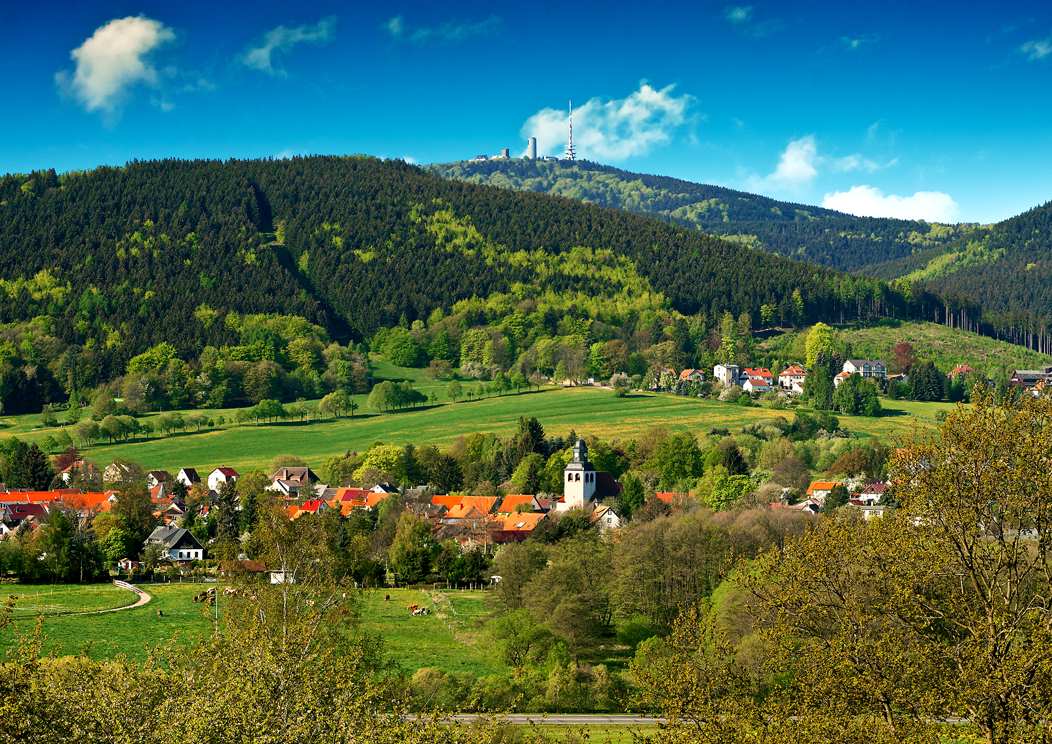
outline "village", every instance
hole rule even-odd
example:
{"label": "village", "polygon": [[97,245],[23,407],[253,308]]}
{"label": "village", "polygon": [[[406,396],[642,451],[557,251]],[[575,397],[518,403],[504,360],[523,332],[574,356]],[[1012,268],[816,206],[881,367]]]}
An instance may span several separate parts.
{"label": "village", "polygon": [[[400,499],[405,511],[428,523],[433,544],[455,543],[463,553],[480,549],[490,555],[500,545],[520,542],[573,510],[585,515],[602,535],[620,529],[629,515],[622,498],[624,485],[609,472],[595,469],[583,438],[573,442],[571,459],[562,472],[562,492],[511,493],[509,488],[482,494],[470,491],[443,493],[433,484],[388,481],[341,486],[321,482],[316,472],[306,465],[281,466],[268,473],[263,488],[270,505],[281,509],[289,520],[319,518],[331,512],[341,519],[364,515],[375,525],[383,501]],[[245,510],[237,470],[223,465],[204,471],[189,466],[173,472],[143,469],[140,475],[152,506],[152,530],[140,545],[126,544],[127,555],[108,555],[111,569],[122,575],[135,575],[164,564],[181,574],[191,569],[218,571],[215,529],[201,529],[217,514],[221,489],[229,489],[237,513]],[[53,491],[0,491],[0,540],[15,534],[24,537],[45,525],[53,511],[64,510],[89,527],[97,515],[110,512],[121,497],[121,487],[139,466],[117,460],[103,469],[84,459],[75,459],[56,474]],[[883,497],[887,483],[853,473],[844,479],[817,478],[803,490],[783,489],[778,500],[751,502],[757,508],[818,514],[832,507],[851,506],[865,519],[881,516],[889,506]],[[791,365],[775,377],[769,369],[723,364],[714,367],[712,380],[729,391],[736,386],[752,397],[776,391],[788,396],[801,396],[808,369],[800,364]],[[887,365],[880,359],[848,359],[833,383],[837,385],[853,375],[883,381],[904,381],[905,375],[889,376]],[[654,390],[670,390],[677,384],[703,383],[706,375],[701,370],[656,368],[643,383]],[[695,492],[660,489],[655,483],[645,496],[680,510],[698,502]],[[70,486],[77,483],[105,483],[115,487],[92,491]],[[268,569],[242,554],[239,558],[257,573]],[[967,375],[972,369],[961,365],[949,375]],[[390,573],[385,579],[397,584],[398,576]]]}

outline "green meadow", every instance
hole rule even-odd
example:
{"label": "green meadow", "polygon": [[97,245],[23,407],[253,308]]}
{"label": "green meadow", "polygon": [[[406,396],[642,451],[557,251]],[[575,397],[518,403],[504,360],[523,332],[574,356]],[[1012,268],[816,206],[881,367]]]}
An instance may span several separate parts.
{"label": "green meadow", "polygon": [[138,598],[134,593],[111,584],[97,584],[93,585],[57,585],[51,586],[29,585],[15,585],[6,587],[6,596],[17,599],[13,611],[15,617],[34,616],[42,613],[48,615],[64,613],[87,612],[127,606],[135,603]]}
{"label": "green meadow", "polygon": [[[121,653],[136,661],[144,661],[148,649],[177,636],[180,642],[191,642],[214,627],[215,609],[192,601],[193,596],[216,584],[172,584],[143,584],[139,587],[153,598],[147,604],[137,608],[95,615],[49,616],[55,612],[88,611],[130,605],[138,599],[134,593],[107,584],[79,586],[7,586],[7,595],[17,597],[14,628],[0,634],[0,647],[12,647],[18,634],[32,631],[39,615],[44,612],[45,652],[61,655],[85,653],[95,659],[112,658]],[[478,676],[509,672],[494,656],[479,628],[486,615],[484,591],[428,591],[400,589],[365,591],[358,597],[362,611],[360,631],[384,639],[385,655],[409,675],[421,667],[438,667],[451,672],[470,672]],[[410,604],[427,605],[432,613],[414,617],[407,608]],[[227,600],[220,596],[219,613],[221,621]]]}
{"label": "green meadow", "polygon": [[[714,427],[736,429],[777,415],[792,418],[794,409],[774,410],[664,394],[636,393],[620,399],[607,390],[583,387],[575,388],[543,388],[539,391],[515,393],[380,414],[374,413],[309,422],[289,421],[267,424],[227,425],[191,432],[111,444],[98,443],[84,454],[104,466],[117,457],[136,461],[151,469],[177,470],[182,467],[210,468],[221,465],[242,469],[265,468],[276,455],[290,453],[302,456],[316,467],[329,458],[353,450],[362,451],[374,443],[449,446],[460,436],[479,431],[505,435],[514,433],[519,417],[537,416],[548,434],[565,435],[572,430],[581,435],[594,435],[607,440],[636,438],[655,426],[702,435]],[[882,401],[886,412],[879,418],[841,416],[841,425],[863,436],[878,436],[885,440],[910,434],[915,424],[925,427],[934,423],[937,410],[951,410],[952,404],[903,401]],[[31,420],[38,417],[27,416],[7,418],[2,434],[39,442],[46,432]],[[232,411],[208,412],[212,417],[223,413],[229,419]]]}

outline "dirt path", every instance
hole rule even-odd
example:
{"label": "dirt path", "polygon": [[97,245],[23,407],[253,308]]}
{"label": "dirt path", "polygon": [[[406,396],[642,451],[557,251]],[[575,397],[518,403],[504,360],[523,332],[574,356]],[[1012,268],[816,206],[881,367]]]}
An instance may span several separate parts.
{"label": "dirt path", "polygon": [[133,604],[116,608],[91,611],[68,613],[58,613],[46,615],[46,618],[75,616],[99,614],[127,610],[143,606],[152,600],[152,596],[132,585],[119,581],[114,581],[114,584],[120,588],[130,590],[138,595],[138,600]]}

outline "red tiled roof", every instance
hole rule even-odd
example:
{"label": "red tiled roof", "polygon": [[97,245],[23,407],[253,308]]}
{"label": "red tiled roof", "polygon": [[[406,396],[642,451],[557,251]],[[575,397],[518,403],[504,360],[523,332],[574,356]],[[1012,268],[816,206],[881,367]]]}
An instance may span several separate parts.
{"label": "red tiled roof", "polygon": [[437,505],[442,505],[452,509],[453,507],[461,504],[464,497],[456,495],[436,495],[432,497],[431,503]]}
{"label": "red tiled roof", "polygon": [[223,475],[227,477],[239,477],[238,473],[232,468],[228,467],[218,467],[212,472],[218,471]]}
{"label": "red tiled roof", "polygon": [[817,481],[810,484],[806,494],[809,496],[816,491],[830,491],[841,483],[837,482],[829,482]]}
{"label": "red tiled roof", "polygon": [[509,513],[515,511],[516,506],[521,505],[527,505],[533,500],[533,495],[507,495],[497,510],[499,512]]}

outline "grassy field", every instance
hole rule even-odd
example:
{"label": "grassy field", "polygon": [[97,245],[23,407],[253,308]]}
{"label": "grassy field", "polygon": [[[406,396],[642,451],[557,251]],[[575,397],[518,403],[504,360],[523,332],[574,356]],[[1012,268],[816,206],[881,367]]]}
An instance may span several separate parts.
{"label": "grassy field", "polygon": [[[486,614],[483,591],[424,592],[415,590],[386,589],[361,594],[362,631],[384,638],[386,655],[410,674],[422,667],[438,667],[453,672],[471,672],[481,676],[509,671],[491,655],[477,624]],[[72,654],[87,648],[91,658],[111,658],[121,653],[137,661],[144,661],[147,649],[178,634],[181,641],[190,642],[213,628],[214,609],[192,602],[191,598],[213,584],[175,584],[140,585],[153,599],[143,607],[105,614],[45,618],[45,653]],[[0,640],[0,647],[11,647],[16,633],[32,631],[38,612],[83,611],[130,605],[138,599],[132,592],[107,585],[72,587],[39,587],[7,586],[6,594],[21,597],[16,610],[15,632],[8,630]],[[405,608],[411,604],[429,605],[433,614],[414,617]],[[221,619],[225,603],[221,598],[219,610]],[[391,595],[391,602],[384,601],[384,594]]]}
{"label": "grassy field", "polygon": [[76,586],[63,585],[53,586],[15,586],[6,588],[6,595],[18,598],[14,610],[15,617],[34,616],[43,613],[47,615],[60,613],[83,612],[123,607],[134,604],[138,598],[132,591],[119,588],[111,584]]}
{"label": "grassy field", "polygon": [[[316,468],[328,458],[352,450],[362,451],[374,443],[450,446],[458,436],[478,431],[507,435],[514,433],[520,416],[537,416],[548,434],[566,435],[570,430],[610,440],[637,437],[657,425],[674,432],[707,433],[711,427],[738,428],[779,414],[791,419],[793,411],[771,411],[765,408],[745,408],[726,403],[660,394],[636,394],[616,399],[610,391],[591,388],[550,389],[399,412],[359,416],[308,423],[286,422],[265,425],[227,426],[205,431],[125,443],[99,444],[84,453],[103,466],[118,457],[136,461],[151,469],[177,470],[182,467],[210,468],[224,464],[238,469],[265,468],[276,455],[290,453],[304,457]],[[907,434],[917,418],[924,424],[933,422],[936,410],[951,408],[950,404],[884,400],[886,412],[881,418],[841,417],[842,425],[864,436],[876,435],[885,438]],[[18,417],[3,431],[4,435],[18,434],[27,441],[39,441],[45,433],[39,430],[26,432],[29,425]]]}
{"label": "grassy field", "polygon": [[[438,667],[449,672],[470,672],[478,676],[509,672],[508,668],[494,658],[477,626],[486,615],[483,592],[473,591],[427,592],[416,590],[386,589],[362,595],[362,631],[373,634],[379,633],[384,638],[386,654],[405,671],[411,673],[422,667]],[[428,605],[432,614],[414,617],[406,608],[411,604]],[[384,601],[385,595],[391,595],[391,601]]]}
{"label": "grassy field", "polygon": [[[888,319],[867,327],[837,326],[837,339],[842,344],[851,343],[853,356],[857,358],[882,358],[887,362],[891,361],[891,351],[896,344],[906,341],[912,345],[920,359],[933,361],[940,370],[948,371],[959,364],[965,363],[993,377],[1004,365],[1010,375],[1014,369],[1032,369],[1052,364],[1052,357],[1028,350],[1024,347],[933,323],[902,322],[894,319]],[[788,338],[784,336],[768,339],[762,346],[774,348],[791,345],[797,334],[790,334]]]}
{"label": "grassy field", "polygon": [[[87,648],[87,655],[95,659],[111,658],[121,653],[138,662],[146,659],[146,649],[178,635],[181,641],[190,642],[212,627],[204,606],[191,602],[191,596],[202,591],[208,585],[196,584],[145,584],[140,587],[153,597],[149,603],[139,608],[104,614],[46,618],[44,624],[45,639],[44,653],[53,651],[59,655],[76,654]],[[15,631],[7,630],[0,639],[0,646],[9,647],[15,643],[15,633],[32,631],[35,619],[25,618],[15,622]],[[26,592],[31,595],[34,588],[27,587]],[[163,611],[163,618],[156,615],[159,609]]]}

